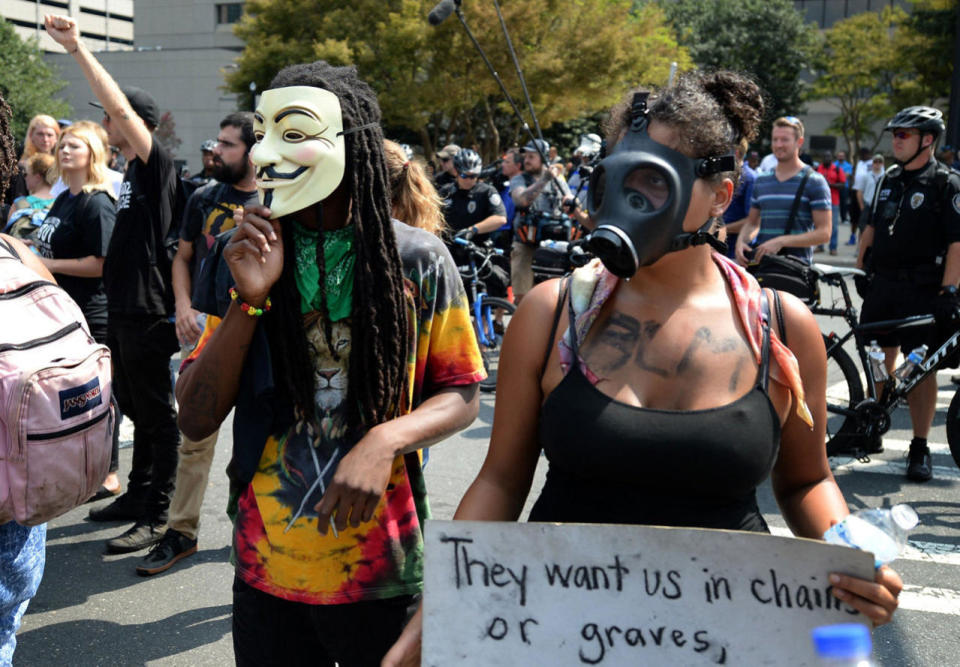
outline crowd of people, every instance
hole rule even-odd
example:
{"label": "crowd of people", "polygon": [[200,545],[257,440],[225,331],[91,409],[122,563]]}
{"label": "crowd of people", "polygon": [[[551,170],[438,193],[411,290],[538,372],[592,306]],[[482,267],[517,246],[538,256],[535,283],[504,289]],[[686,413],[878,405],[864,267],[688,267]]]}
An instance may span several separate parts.
{"label": "crowd of people", "polygon": [[[112,463],[88,519],[131,524],[105,544],[108,553],[146,552],[135,565],[143,577],[162,573],[197,551],[201,508],[221,424],[234,411],[228,512],[233,522],[233,642],[238,665],[310,660],[325,665],[419,664],[424,520],[430,516],[422,452],[474,421],[484,369],[460,272],[457,238],[494,245],[508,256],[486,287],[518,304],[502,347],[493,430],[486,461],[455,513],[458,519],[517,521],[542,450],[550,468],[529,520],[691,526],[767,532],[755,488],[769,478],[787,523],[798,536],[817,538],[849,512],[825,457],[826,359],[820,332],[808,306],[790,294],[760,288],[750,271],[774,255],[809,264],[818,250],[837,253],[841,222],[849,220],[862,277],[863,322],[935,312],[939,327],[881,341],[890,370],[899,351],[942,341],[960,312],[960,181],[949,146],[934,156],[945,127],[937,109],[910,106],[891,119],[894,168],[867,149],[853,166],[842,152],[804,160],[805,124],[791,115],[773,121],[770,157],[750,151],[765,112],[761,91],[749,78],[729,72],[685,73],[663,89],[633,91],[610,112],[603,134],[585,133],[566,164],[542,138],[506,150],[491,172],[476,149],[446,144],[429,165],[404,145],[384,139],[376,95],[353,68],[318,62],[285,67],[264,90],[255,111],[226,114],[215,140],[204,141],[199,175],[184,180],[154,135],[160,108],[148,91],[118,85],[85,45],[72,18],[48,15],[45,30],[75,59],[103,113],[102,123],[33,118],[18,157],[4,135],[5,232],[16,255],[47,280],[55,280],[81,308],[91,337],[111,350],[116,411],[134,424],[133,461],[125,484],[118,477],[118,429],[114,429]],[[0,524],[3,587],[3,655],[12,656],[17,626],[43,570],[43,529]],[[884,565],[873,580],[836,577],[833,592],[877,625],[891,620],[903,582]],[[594,260],[568,277],[535,284],[532,261],[541,241],[590,233]],[[913,430],[906,477],[916,482],[932,478],[928,437],[937,389],[931,379],[909,396]],[[169,360],[178,353],[182,362],[175,386]],[[1,103],[0,129],[6,131],[10,110]],[[727,423],[745,424],[733,442]]]}

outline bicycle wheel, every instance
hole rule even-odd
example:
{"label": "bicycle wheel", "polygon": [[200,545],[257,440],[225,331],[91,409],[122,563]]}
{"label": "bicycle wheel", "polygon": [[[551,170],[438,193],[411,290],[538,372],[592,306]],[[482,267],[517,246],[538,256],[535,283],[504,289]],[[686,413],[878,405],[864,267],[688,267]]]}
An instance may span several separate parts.
{"label": "bicycle wheel", "polygon": [[493,392],[496,388],[500,352],[503,338],[511,317],[516,310],[516,306],[508,300],[496,297],[488,297],[484,296],[481,307],[482,322],[475,323],[479,331],[483,332],[483,337],[487,339],[488,344],[480,343],[480,350],[487,376],[480,384],[481,391],[488,392]]}
{"label": "bicycle wheel", "polygon": [[946,433],[948,442],[952,456],[956,464],[960,467],[960,389],[954,395],[948,408],[946,418]]}
{"label": "bicycle wheel", "polygon": [[826,402],[828,410],[827,417],[827,437],[828,443],[839,436],[852,435],[856,432],[856,421],[854,417],[835,413],[829,409],[848,409],[857,406],[864,398],[864,391],[859,372],[853,360],[840,345],[836,345],[831,337],[823,334],[824,343],[827,350],[827,375]]}

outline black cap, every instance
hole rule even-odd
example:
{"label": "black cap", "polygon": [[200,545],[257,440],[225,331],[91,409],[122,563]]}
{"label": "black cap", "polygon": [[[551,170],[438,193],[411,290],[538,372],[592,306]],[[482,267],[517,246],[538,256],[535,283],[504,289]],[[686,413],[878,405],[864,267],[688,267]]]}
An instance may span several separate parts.
{"label": "black cap", "polygon": [[[159,111],[155,100],[149,93],[140,88],[131,86],[131,87],[122,88],[122,91],[134,111],[148,126],[157,127],[159,124]],[[98,101],[91,101],[90,105],[101,109],[105,108]]]}

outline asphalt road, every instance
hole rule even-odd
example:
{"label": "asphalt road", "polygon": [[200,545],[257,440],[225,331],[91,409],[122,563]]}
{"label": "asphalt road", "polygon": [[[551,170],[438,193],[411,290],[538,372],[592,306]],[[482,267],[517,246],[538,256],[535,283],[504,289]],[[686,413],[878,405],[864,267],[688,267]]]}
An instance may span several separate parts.
{"label": "asphalt road", "polygon": [[[222,430],[203,511],[199,553],[161,575],[144,579],[133,571],[142,554],[105,556],[104,541],[124,531],[126,524],[96,524],[84,520],[89,506],[79,508],[50,523],[48,532],[47,565],[43,582],[24,619],[15,659],[16,665],[223,665],[232,662],[230,609],[232,569],[229,564],[230,524],[224,511],[228,489],[223,471],[229,458],[230,422]],[[903,454],[911,436],[906,408],[900,408],[885,439],[885,451],[866,464],[848,459],[833,460],[836,477],[851,508],[886,506],[907,501],[918,511],[922,523],[911,536],[911,550],[894,565],[907,583],[895,622],[875,632],[876,660],[882,665],[947,665],[960,663],[960,510],[958,499],[960,474],[946,447],[944,415],[953,391],[949,373],[940,374],[941,400],[930,441],[934,451],[935,479],[925,484],[909,483],[903,476]],[[470,428],[433,449],[425,472],[434,516],[448,519],[482,463],[493,417],[493,395],[483,395],[480,416]],[[776,533],[786,529],[767,484],[759,490],[761,508]],[[852,249],[844,247],[837,259],[818,254],[817,260],[850,264]],[[129,471],[131,449],[121,451],[121,473]],[[531,500],[542,482],[544,466],[540,466]]]}

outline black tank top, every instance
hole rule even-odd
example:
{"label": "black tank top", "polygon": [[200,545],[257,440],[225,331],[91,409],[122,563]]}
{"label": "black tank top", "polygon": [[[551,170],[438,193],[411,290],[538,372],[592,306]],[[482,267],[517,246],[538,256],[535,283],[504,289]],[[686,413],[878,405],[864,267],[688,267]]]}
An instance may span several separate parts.
{"label": "black tank top", "polygon": [[[767,394],[769,359],[769,316],[765,318],[760,367],[754,387],[741,398],[718,408],[683,411],[638,408],[612,399],[591,384],[579,368],[577,335],[569,334],[574,359],[567,374],[547,398],[540,411],[538,437],[549,463],[545,485],[531,512],[529,521],[634,524],[730,529],[769,532],[756,503],[756,487],[768,477],[777,458],[781,433],[779,418]],[[769,313],[765,298],[761,299],[764,313]]]}

